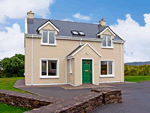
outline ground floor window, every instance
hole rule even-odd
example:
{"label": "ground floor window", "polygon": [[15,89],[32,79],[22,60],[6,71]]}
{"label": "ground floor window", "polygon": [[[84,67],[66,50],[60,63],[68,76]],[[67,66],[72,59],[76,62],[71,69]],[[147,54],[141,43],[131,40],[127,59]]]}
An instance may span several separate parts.
{"label": "ground floor window", "polygon": [[58,74],[59,68],[58,70],[59,66],[58,67],[59,63],[59,60],[57,59],[41,59],[41,77],[50,77],[48,78],[55,77],[53,78],[58,77],[58,76],[59,72]]}
{"label": "ground floor window", "polygon": [[102,60],[104,61],[100,61],[100,77],[113,77],[114,75],[114,61],[109,60],[111,61],[106,61]]}

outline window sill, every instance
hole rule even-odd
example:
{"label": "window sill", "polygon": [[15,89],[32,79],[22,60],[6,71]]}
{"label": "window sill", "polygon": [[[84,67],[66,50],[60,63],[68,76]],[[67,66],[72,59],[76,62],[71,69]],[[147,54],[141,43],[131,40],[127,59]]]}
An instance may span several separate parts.
{"label": "window sill", "polygon": [[53,44],[41,43],[41,45],[53,46],[58,46],[55,44]]}
{"label": "window sill", "polygon": [[59,78],[59,76],[40,76],[40,78]]}
{"label": "window sill", "polygon": [[113,75],[100,75],[100,77],[116,77]]}
{"label": "window sill", "polygon": [[107,49],[113,49],[115,47],[108,47],[102,46],[102,48],[107,48],[105,49],[109,48]]}

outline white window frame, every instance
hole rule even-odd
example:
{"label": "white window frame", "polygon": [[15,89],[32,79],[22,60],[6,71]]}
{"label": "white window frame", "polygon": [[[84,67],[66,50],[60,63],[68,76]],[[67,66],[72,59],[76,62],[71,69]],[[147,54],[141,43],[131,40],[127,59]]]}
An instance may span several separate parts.
{"label": "white window frame", "polygon": [[[113,44],[112,37],[111,35],[101,35],[103,36],[101,37],[106,36],[106,46],[103,46],[103,40],[102,43],[102,48],[113,48]],[[107,42],[108,38],[108,36],[111,36],[111,46],[108,46]]]}
{"label": "white window frame", "polygon": [[[59,78],[59,59],[52,59],[41,58],[40,61],[40,78]],[[54,61],[55,60],[56,61],[57,60],[57,68],[56,66],[57,73],[56,71],[57,75],[53,76],[48,76],[48,64],[48,60]],[[42,70],[42,61],[46,61],[47,63],[47,67],[46,72],[47,70],[47,75],[45,76],[44,76],[41,74]]]}
{"label": "white window frame", "polygon": [[[50,30],[52,31],[48,30],[42,30],[41,45],[52,45],[56,46],[56,42],[55,31]],[[49,32],[55,32],[54,33],[54,44],[49,43]],[[48,32],[48,36],[47,34],[48,38],[47,36],[48,40],[47,38],[47,43],[43,43],[43,32],[46,31]]]}
{"label": "white window frame", "polygon": [[72,59],[70,59],[70,73],[72,73]]}
{"label": "white window frame", "polygon": [[[100,60],[100,77],[115,77],[115,66],[114,68],[115,64],[114,60]],[[107,74],[109,70],[108,61],[112,61],[112,74],[102,75],[101,74],[101,61],[107,61]]]}

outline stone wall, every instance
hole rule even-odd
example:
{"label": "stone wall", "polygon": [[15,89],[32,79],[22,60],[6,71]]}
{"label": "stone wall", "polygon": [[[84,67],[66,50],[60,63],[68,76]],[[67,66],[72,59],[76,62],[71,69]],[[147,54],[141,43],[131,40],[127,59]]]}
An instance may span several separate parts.
{"label": "stone wall", "polygon": [[109,104],[122,103],[122,96],[121,98],[122,95],[121,90],[116,89],[112,89],[106,88],[108,89],[104,89],[100,88],[102,89],[92,89],[91,91],[93,92],[102,93],[103,97],[103,103],[105,104]]}
{"label": "stone wall", "polygon": [[3,103],[14,106],[19,106],[23,108],[25,107],[30,109],[42,107],[40,106],[46,106],[50,104],[52,104],[58,101],[60,101],[60,99],[51,98],[47,97],[43,97],[30,94],[21,93],[17,92],[11,91],[0,90],[0,103]]}
{"label": "stone wall", "polygon": [[[92,89],[91,92],[88,93],[80,96],[65,100],[51,97],[45,97],[28,94],[20,93],[17,92],[0,90],[0,102],[15,106],[26,107],[34,110],[23,112],[26,113],[87,113],[95,110],[98,106],[103,105],[115,103],[122,103],[122,99],[121,94],[122,96],[121,90],[112,89],[108,88],[102,88],[98,89]],[[33,109],[34,108],[36,109]]]}
{"label": "stone wall", "polygon": [[92,92],[85,94],[78,97],[73,97],[75,98],[68,99],[64,101],[59,102],[51,105],[49,105],[45,107],[45,106],[38,109],[34,109],[30,111],[24,112],[27,113],[87,113],[92,111],[96,109],[98,106],[103,105],[102,101],[103,97],[102,99],[102,93],[101,93]]}

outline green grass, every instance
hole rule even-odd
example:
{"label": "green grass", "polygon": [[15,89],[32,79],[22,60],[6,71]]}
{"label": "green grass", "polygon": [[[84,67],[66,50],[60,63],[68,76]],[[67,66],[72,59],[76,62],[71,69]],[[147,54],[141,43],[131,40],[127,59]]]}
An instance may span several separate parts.
{"label": "green grass", "polygon": [[125,76],[125,81],[131,82],[135,82],[139,83],[141,81],[150,81],[150,76]]}
{"label": "green grass", "polygon": [[0,104],[0,113],[22,113],[26,111],[30,111],[28,108],[24,108],[11,106],[1,103]]}
{"label": "green grass", "polygon": [[13,86],[18,79],[24,79],[24,77],[11,77],[9,78],[0,78],[0,90],[7,90],[14,91],[22,93],[27,93],[32,94],[32,93],[24,91],[25,90],[21,90],[13,87]]}

